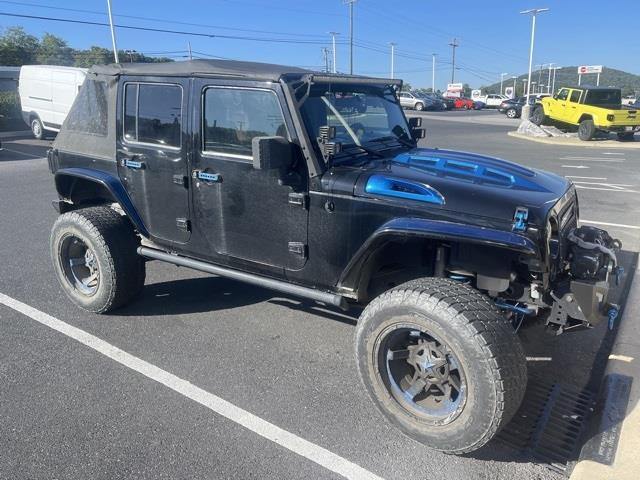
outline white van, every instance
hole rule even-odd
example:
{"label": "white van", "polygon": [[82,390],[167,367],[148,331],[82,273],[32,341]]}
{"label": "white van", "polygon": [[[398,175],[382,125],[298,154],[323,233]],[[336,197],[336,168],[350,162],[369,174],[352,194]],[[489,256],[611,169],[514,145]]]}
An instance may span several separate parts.
{"label": "white van", "polygon": [[86,69],[60,66],[38,65],[21,66],[18,89],[20,97],[23,118],[30,127],[35,138],[39,139],[43,138],[47,131],[58,132],[86,76]]}

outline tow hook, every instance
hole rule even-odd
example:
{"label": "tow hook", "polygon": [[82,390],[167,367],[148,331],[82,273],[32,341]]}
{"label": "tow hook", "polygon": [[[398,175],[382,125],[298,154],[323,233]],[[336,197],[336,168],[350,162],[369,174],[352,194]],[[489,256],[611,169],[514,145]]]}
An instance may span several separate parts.
{"label": "tow hook", "polygon": [[610,305],[607,313],[608,319],[608,328],[609,330],[613,330],[614,325],[617,318],[619,314],[619,307],[616,305],[611,304],[613,305]]}

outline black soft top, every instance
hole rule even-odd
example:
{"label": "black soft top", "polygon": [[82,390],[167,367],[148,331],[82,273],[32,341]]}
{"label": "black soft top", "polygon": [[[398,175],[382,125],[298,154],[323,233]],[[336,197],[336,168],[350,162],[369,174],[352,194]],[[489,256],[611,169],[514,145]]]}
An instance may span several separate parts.
{"label": "black soft top", "polygon": [[198,75],[225,76],[237,78],[244,78],[275,82],[286,76],[300,76],[313,73],[309,70],[296,67],[264,63],[227,60],[207,60],[199,59],[187,61],[152,63],[126,63],[94,66],[90,71],[96,74],[109,76],[132,75],[169,76],[189,76]]}
{"label": "black soft top", "polygon": [[601,91],[620,90],[620,88],[616,87],[595,86],[593,85],[586,85],[582,84],[584,85],[572,85],[561,88],[566,88],[580,90]]}

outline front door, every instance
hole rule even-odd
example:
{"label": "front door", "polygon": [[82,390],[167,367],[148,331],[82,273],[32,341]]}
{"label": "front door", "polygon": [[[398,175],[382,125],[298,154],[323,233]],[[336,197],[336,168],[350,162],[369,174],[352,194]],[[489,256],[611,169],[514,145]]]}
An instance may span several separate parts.
{"label": "front door", "polygon": [[231,263],[252,264],[253,269],[261,269],[277,275],[284,275],[284,269],[297,270],[304,266],[307,256],[307,169],[301,157],[294,168],[293,185],[288,185],[277,172],[253,169],[251,140],[258,136],[278,136],[293,140],[295,134],[286,112],[284,99],[278,85],[254,82],[233,82],[197,80],[194,87],[192,102],[200,107],[194,117],[194,125],[200,125],[195,137],[193,170],[191,177],[193,196],[194,230],[199,236],[197,243],[204,257],[214,254],[224,257]]}
{"label": "front door", "polygon": [[188,169],[186,159],[189,143],[185,129],[189,81],[172,79],[165,82],[151,82],[130,78],[120,84],[119,106],[120,114],[117,155],[119,175],[135,207],[152,237],[162,243],[186,243],[190,236],[189,202],[187,186]]}

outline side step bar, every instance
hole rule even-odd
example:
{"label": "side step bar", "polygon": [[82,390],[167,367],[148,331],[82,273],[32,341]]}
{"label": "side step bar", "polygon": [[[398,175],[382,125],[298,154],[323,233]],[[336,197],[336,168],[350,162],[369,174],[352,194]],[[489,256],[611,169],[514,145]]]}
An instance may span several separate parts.
{"label": "side step bar", "polygon": [[163,251],[147,247],[142,246],[137,248],[137,253],[141,256],[209,273],[266,288],[336,306],[344,310],[348,309],[346,299],[342,296],[269,278],[222,267],[205,262],[167,253]]}

